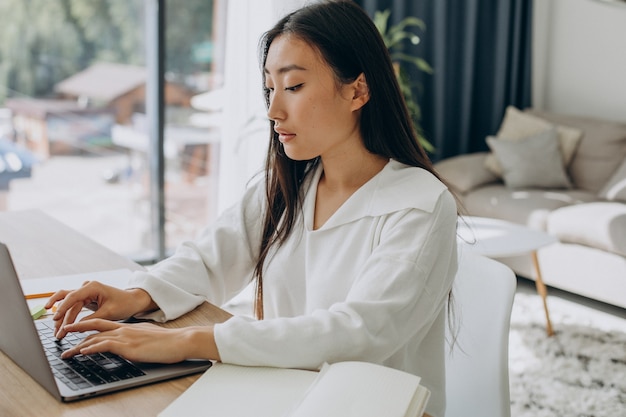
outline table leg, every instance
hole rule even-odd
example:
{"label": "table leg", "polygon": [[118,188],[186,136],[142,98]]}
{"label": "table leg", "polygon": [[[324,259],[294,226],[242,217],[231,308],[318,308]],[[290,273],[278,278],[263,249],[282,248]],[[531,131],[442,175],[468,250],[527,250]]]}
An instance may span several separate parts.
{"label": "table leg", "polygon": [[548,336],[552,336],[554,333],[551,322],[547,305],[547,290],[542,277],[540,269],[538,260],[537,251],[533,251],[531,254],[536,273],[536,277],[535,281],[537,292],[541,296],[543,303],[547,324],[547,332]]}

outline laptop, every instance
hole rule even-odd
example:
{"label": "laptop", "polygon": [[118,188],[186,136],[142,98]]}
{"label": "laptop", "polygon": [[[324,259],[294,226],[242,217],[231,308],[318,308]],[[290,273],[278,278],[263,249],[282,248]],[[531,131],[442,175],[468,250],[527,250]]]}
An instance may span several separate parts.
{"label": "laptop", "polygon": [[133,363],[113,354],[79,355],[70,360],[60,360],[60,353],[68,348],[70,344],[79,342],[80,334],[70,334],[61,341],[54,339],[54,322],[50,319],[33,319],[7,246],[0,242],[0,336],[0,350],[4,353],[53,396],[60,401],[69,402],[195,373],[206,371],[212,365],[210,361],[193,360],[172,364]]}

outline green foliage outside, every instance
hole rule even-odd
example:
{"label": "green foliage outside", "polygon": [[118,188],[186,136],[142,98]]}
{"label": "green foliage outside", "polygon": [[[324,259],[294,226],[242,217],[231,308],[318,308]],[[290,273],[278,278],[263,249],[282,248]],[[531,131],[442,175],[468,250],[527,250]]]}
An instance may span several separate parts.
{"label": "green foliage outside", "polygon": [[[99,61],[114,62],[137,65],[145,65],[144,0],[0,0],[0,107],[7,97],[44,97],[52,95],[55,84]],[[166,70],[171,78],[182,80],[185,75],[198,71],[209,71],[207,62],[196,62],[192,59],[194,47],[211,41],[213,14],[213,0],[184,0],[184,4],[177,1],[168,1],[166,13]]]}
{"label": "green foliage outside", "polygon": [[396,73],[401,91],[405,99],[421,144],[427,152],[433,153],[435,148],[423,135],[420,128],[421,110],[414,93],[414,89],[420,86],[416,83],[411,82],[406,66],[411,65],[415,67],[420,71],[430,74],[434,72],[429,64],[423,59],[419,57],[400,52],[404,42],[408,40],[412,44],[417,45],[420,41],[420,37],[410,29],[420,29],[422,32],[426,30],[425,24],[421,19],[411,16],[405,18],[395,25],[389,26],[390,10],[376,11],[373,21],[381,34],[386,46],[390,53],[392,60],[396,66]]}

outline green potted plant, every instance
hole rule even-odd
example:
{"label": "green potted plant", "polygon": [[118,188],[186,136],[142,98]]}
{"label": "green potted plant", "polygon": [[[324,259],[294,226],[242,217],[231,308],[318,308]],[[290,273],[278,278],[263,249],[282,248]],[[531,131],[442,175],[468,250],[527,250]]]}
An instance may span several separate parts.
{"label": "green potted plant", "polygon": [[418,70],[429,74],[433,74],[433,69],[424,59],[398,51],[397,47],[407,40],[416,46],[420,41],[419,36],[409,29],[417,28],[423,31],[426,29],[424,22],[420,19],[412,16],[406,17],[395,25],[389,26],[388,21],[391,13],[389,9],[382,11],[376,11],[373,19],[374,23],[381,34],[385,44],[390,53],[393,62],[400,88],[405,100],[411,116],[421,144],[426,151],[432,153],[435,149],[433,145],[422,135],[420,124],[421,114],[421,109],[413,92],[413,88],[418,83],[412,83],[408,75],[405,65],[414,65]]}

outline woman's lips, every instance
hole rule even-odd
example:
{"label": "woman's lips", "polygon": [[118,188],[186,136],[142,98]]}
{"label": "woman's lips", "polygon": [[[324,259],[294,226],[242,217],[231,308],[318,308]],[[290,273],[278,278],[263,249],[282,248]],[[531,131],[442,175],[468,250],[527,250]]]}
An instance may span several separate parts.
{"label": "woman's lips", "polygon": [[285,143],[293,139],[296,135],[292,133],[277,131],[279,141],[284,144]]}

